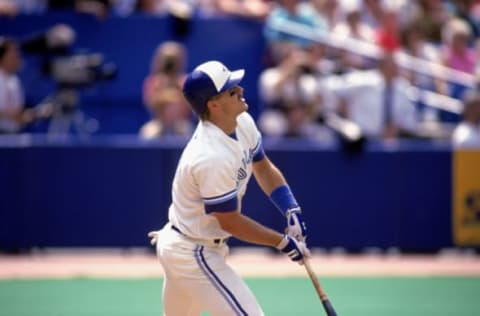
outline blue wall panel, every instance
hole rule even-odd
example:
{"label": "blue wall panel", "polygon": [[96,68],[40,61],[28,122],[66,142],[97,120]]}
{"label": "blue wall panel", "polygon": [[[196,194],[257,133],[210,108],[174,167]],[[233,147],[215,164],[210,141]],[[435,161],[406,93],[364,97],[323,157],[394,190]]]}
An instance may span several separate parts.
{"label": "blue wall panel", "polygon": [[[97,145],[60,146],[38,145],[25,148],[0,148],[0,170],[2,199],[0,203],[0,248],[16,248],[40,246],[147,246],[146,233],[151,229],[158,228],[165,222],[170,198],[170,187],[181,146],[151,145]],[[282,169],[304,210],[309,229],[309,245],[317,247],[345,247],[351,250],[358,250],[365,247],[398,247],[414,251],[433,250],[452,245],[451,236],[451,154],[449,150],[418,151],[399,151],[369,150],[355,157],[348,157],[343,152],[332,150],[287,150],[266,146],[269,157]],[[283,231],[284,220],[252,179],[242,208],[246,214],[269,226]]]}

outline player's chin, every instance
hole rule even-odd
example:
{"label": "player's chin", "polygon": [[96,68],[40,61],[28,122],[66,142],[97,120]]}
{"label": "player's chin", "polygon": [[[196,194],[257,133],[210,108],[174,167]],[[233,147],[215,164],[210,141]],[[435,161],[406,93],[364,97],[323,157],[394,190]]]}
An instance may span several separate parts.
{"label": "player's chin", "polygon": [[242,104],[242,105],[238,107],[236,111],[237,112],[237,116],[238,115],[244,112],[248,111],[248,105],[246,104]]}
{"label": "player's chin", "polygon": [[248,111],[249,106],[248,105],[244,99],[243,99],[239,102],[241,102],[242,106],[246,112],[247,109]]}

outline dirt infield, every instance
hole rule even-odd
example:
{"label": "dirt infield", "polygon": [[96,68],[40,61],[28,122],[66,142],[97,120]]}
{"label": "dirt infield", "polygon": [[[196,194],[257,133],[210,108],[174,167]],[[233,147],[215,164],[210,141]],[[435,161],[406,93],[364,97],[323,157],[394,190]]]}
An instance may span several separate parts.
{"label": "dirt infield", "polygon": [[[0,255],[0,279],[35,278],[105,277],[123,277],[128,278],[161,277],[163,273],[162,268],[153,254],[146,251],[87,249],[85,250],[60,250],[36,252],[22,255]],[[480,276],[480,256],[472,254],[458,253],[446,253],[438,255],[402,255],[396,254],[390,255],[380,254],[368,255],[324,254],[313,254],[311,264],[317,274],[324,276]],[[307,276],[304,268],[291,262],[283,256],[264,252],[241,249],[233,249],[228,259],[233,268],[244,276]]]}

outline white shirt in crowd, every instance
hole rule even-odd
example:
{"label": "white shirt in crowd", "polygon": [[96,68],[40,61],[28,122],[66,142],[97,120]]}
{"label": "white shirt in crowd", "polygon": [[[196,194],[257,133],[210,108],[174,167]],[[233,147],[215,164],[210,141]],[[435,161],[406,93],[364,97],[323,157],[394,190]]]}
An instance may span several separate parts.
{"label": "white shirt in crowd", "polygon": [[308,74],[299,75],[297,82],[295,79],[290,79],[284,84],[282,89],[277,89],[275,88],[283,76],[282,74],[283,70],[279,67],[274,67],[265,70],[260,76],[259,83],[259,90],[263,101],[268,104],[282,100],[301,100],[305,102],[314,102],[318,95],[318,90],[317,79],[314,75]]}
{"label": "white shirt in crowd", "polygon": [[473,124],[469,122],[461,122],[455,129],[452,135],[452,144],[454,148],[471,149],[480,149],[480,126]]}
{"label": "white shirt in crowd", "polygon": [[[24,94],[22,86],[20,81],[17,75],[12,75],[7,73],[0,69],[0,112],[7,111],[12,111],[19,110],[23,109],[24,103]],[[0,132],[14,133],[18,131],[21,127],[19,123],[14,120],[5,118],[0,118]]]}
{"label": "white shirt in crowd", "polygon": [[[348,105],[349,119],[358,124],[366,136],[375,137],[381,137],[385,126],[384,115],[384,102],[385,82],[381,73],[375,69],[370,71],[359,71],[350,73],[344,76],[333,89],[339,98],[345,99]],[[418,119],[417,112],[415,106],[410,100],[407,94],[408,89],[410,85],[406,79],[399,77],[393,81],[392,89],[391,114],[392,123],[403,130],[412,132],[416,130]]]}

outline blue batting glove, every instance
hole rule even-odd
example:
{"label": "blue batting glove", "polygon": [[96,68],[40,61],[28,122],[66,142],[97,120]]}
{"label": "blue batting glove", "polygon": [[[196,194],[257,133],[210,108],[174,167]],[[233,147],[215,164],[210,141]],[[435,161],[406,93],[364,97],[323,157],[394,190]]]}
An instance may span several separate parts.
{"label": "blue batting glove", "polygon": [[286,253],[291,260],[300,264],[301,266],[303,263],[303,259],[311,255],[305,243],[297,240],[285,234],[280,243],[275,247],[284,253]]}
{"label": "blue batting glove", "polygon": [[306,237],[307,237],[306,233],[307,229],[300,209],[301,208],[298,207],[290,209],[286,212],[287,222],[287,227],[286,232],[289,236],[293,237],[298,240],[302,241],[306,241]]}

